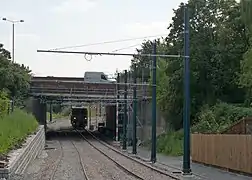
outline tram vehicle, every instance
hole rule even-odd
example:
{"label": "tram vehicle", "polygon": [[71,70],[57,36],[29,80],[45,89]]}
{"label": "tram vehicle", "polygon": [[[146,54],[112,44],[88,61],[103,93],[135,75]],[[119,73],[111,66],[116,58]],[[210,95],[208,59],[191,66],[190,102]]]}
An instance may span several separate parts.
{"label": "tram vehicle", "polygon": [[82,129],[86,128],[88,120],[88,109],[82,106],[79,107],[77,106],[71,108],[71,123],[72,127],[80,129]]}

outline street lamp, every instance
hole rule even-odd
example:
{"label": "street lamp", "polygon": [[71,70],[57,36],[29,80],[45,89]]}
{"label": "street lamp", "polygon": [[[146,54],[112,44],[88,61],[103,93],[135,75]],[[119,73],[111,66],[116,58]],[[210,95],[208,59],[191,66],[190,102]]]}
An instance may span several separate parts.
{"label": "street lamp", "polygon": [[3,21],[6,21],[12,23],[12,60],[14,64],[14,36],[15,24],[18,23],[22,23],[25,21],[23,20],[11,20],[6,18],[2,18]]}

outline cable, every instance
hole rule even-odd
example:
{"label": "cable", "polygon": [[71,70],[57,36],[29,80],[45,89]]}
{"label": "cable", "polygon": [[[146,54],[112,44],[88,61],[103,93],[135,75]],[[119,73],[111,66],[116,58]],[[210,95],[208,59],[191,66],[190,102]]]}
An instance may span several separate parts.
{"label": "cable", "polygon": [[139,44],[137,44],[125,47],[111,51],[112,52],[116,52],[122,50],[127,49],[141,45],[142,44],[137,43]]}
{"label": "cable", "polygon": [[166,35],[168,34],[160,34],[158,35],[154,35],[141,37],[133,38],[123,39],[108,41],[100,42],[96,43],[92,43],[80,45],[71,46],[61,47],[57,48],[49,49],[50,51],[55,50],[59,50],[73,48],[83,47],[90,46],[99,45],[106,44],[115,43],[129,41],[135,40],[148,38],[152,37],[156,37]]}
{"label": "cable", "polygon": [[[125,47],[111,51],[112,53],[115,52],[122,50],[127,49],[141,45],[142,44],[137,43],[139,44],[137,44]],[[89,60],[86,56],[86,55],[85,53],[84,57],[87,61],[91,61],[92,60],[92,56],[91,54]]]}

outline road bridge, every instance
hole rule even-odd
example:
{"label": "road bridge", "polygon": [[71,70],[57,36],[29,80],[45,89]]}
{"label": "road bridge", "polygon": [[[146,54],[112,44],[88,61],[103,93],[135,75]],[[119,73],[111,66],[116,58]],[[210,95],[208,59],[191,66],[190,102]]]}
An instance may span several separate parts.
{"label": "road bridge", "polygon": [[[30,87],[30,95],[37,98],[45,98],[49,100],[72,101],[107,101],[107,100],[111,102],[112,100],[116,101],[117,95],[119,91],[120,94],[124,92],[124,88],[127,84],[128,92],[128,99],[132,99],[132,88],[134,84],[127,83],[103,82],[85,82],[84,78],[80,77],[53,77],[49,76],[45,77],[38,77],[34,76],[36,77],[32,77]],[[138,97],[143,96],[142,90],[137,90]]]}
{"label": "road bridge", "polygon": [[[118,127],[119,118],[123,115],[122,110],[122,105],[126,103],[129,111],[133,111],[131,106],[133,101],[133,87],[137,85],[137,97],[138,101],[150,99],[151,98],[143,95],[147,92],[143,92],[143,85],[147,86],[147,84],[120,83],[111,81],[103,82],[91,82],[84,79],[84,77],[55,77],[51,76],[43,77],[34,76],[31,80],[30,85],[30,94],[33,98],[34,104],[33,102],[34,114],[41,124],[46,124],[46,119],[45,112],[37,112],[41,109],[46,112],[46,103],[53,104],[55,103],[64,105],[85,104],[96,104],[98,107],[101,102],[106,108],[106,122],[107,128],[114,132],[113,134],[115,134],[116,129],[114,128]],[[127,87],[127,99],[124,98],[125,87]],[[118,112],[117,116],[116,108]]]}

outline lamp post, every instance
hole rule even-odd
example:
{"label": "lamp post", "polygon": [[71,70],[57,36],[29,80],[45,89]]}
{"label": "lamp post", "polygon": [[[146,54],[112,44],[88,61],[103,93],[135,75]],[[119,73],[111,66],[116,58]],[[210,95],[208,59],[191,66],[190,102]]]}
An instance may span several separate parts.
{"label": "lamp post", "polygon": [[14,36],[15,28],[15,24],[24,22],[24,20],[11,20],[6,18],[2,18],[3,21],[6,21],[12,23],[12,61],[14,64]]}

